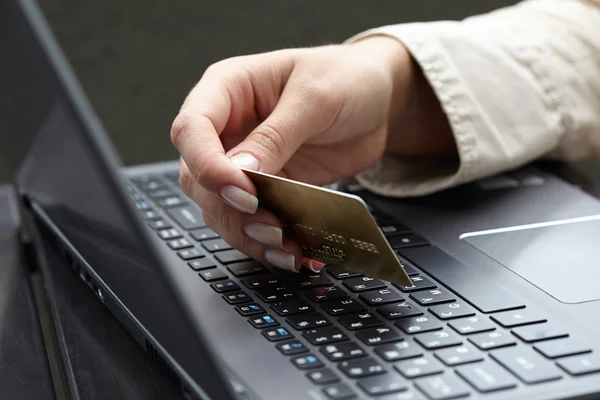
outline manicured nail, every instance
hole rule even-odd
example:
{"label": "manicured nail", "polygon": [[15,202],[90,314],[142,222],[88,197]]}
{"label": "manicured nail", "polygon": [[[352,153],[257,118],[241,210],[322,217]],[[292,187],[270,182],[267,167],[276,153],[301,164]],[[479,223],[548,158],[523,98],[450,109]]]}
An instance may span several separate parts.
{"label": "manicured nail", "polygon": [[295,267],[295,258],[293,254],[283,251],[275,249],[270,249],[265,252],[265,257],[268,262],[273,265],[280,268],[294,272],[298,272]]}
{"label": "manicured nail", "polygon": [[221,190],[221,194],[222,198],[232,206],[240,211],[252,214],[256,212],[258,205],[258,199],[251,194],[237,187],[232,185],[227,185]]}
{"label": "manicured nail", "polygon": [[307,261],[307,267],[314,272],[318,273],[322,270],[325,265],[326,264],[315,260],[310,259],[306,259]]}
{"label": "manicured nail", "polygon": [[282,245],[283,236],[282,229],[278,227],[266,224],[260,223],[248,223],[244,228],[246,234],[251,238],[255,240],[264,244],[272,246],[281,247]]}
{"label": "manicured nail", "polygon": [[260,167],[258,160],[254,156],[249,153],[239,153],[230,159],[234,164],[240,168],[242,168],[254,171],[258,171]]}

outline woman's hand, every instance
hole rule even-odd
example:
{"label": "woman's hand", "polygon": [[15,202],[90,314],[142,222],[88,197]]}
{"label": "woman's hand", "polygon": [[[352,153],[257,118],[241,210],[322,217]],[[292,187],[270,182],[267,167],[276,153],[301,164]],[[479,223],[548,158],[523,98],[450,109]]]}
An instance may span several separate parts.
{"label": "woman's hand", "polygon": [[[267,264],[294,271],[301,267],[303,259],[300,247],[283,236],[281,223],[274,215],[259,207],[255,189],[250,180],[237,166],[317,185],[329,183],[355,174],[374,164],[382,155],[386,147],[390,115],[403,106],[402,96],[393,95],[407,85],[412,69],[409,54],[397,40],[384,37],[375,37],[352,44],[277,51],[263,54],[231,58],[211,66],[188,96],[172,126],[171,137],[181,156],[181,184],[184,192],[202,208],[207,224],[230,244],[251,257]],[[317,271],[323,264],[316,263],[310,265]]]}

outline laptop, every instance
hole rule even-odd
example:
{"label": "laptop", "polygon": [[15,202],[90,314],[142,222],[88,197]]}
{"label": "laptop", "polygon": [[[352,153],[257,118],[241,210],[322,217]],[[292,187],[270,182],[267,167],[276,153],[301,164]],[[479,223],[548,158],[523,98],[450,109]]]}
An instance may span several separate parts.
{"label": "laptop", "polygon": [[25,212],[31,213],[44,231],[54,239],[57,251],[146,351],[170,371],[181,387],[182,398],[195,399],[567,399],[600,397],[600,284],[600,201],[540,168],[525,168],[423,198],[398,200],[377,196],[351,181],[336,184],[337,189],[363,198],[414,283],[406,287],[330,265],[318,274],[305,271],[293,275],[263,266],[227,244],[204,224],[200,209],[179,190],[177,161],[124,167],[85,96],[35,2],[28,0],[5,0],[0,3],[1,114],[11,120],[13,129],[0,135],[29,135],[32,139],[15,178]]}

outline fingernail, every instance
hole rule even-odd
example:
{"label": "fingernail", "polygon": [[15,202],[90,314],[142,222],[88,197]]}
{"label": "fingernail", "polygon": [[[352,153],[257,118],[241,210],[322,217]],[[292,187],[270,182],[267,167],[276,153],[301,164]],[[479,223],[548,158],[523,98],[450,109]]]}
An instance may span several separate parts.
{"label": "fingernail", "polygon": [[234,164],[240,168],[242,168],[254,171],[258,171],[260,167],[258,160],[254,156],[249,153],[239,153],[230,159]]}
{"label": "fingernail", "polygon": [[308,268],[314,272],[319,273],[323,268],[325,265],[326,264],[315,260],[309,259],[307,264]]}
{"label": "fingernail", "polygon": [[293,254],[283,251],[275,249],[270,249],[265,252],[265,257],[267,261],[274,266],[294,272],[298,272],[295,267],[295,258]]}
{"label": "fingernail", "polygon": [[232,206],[240,211],[252,214],[256,212],[258,205],[258,199],[251,194],[237,187],[232,185],[227,185],[221,190],[221,194],[222,198]]}
{"label": "fingernail", "polygon": [[283,236],[282,229],[278,227],[261,223],[248,223],[244,228],[246,234],[251,238],[257,241],[267,245],[281,247],[282,243]]}

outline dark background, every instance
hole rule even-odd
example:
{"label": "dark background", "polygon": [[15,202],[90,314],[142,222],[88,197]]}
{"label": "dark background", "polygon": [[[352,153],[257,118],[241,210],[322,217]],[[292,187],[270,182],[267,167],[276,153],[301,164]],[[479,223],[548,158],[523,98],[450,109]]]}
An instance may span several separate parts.
{"label": "dark background", "polygon": [[[87,94],[118,149],[125,164],[132,164],[174,159],[177,155],[169,139],[170,125],[185,97],[209,64],[227,57],[289,47],[309,46],[340,42],[363,30],[386,24],[443,19],[458,19],[517,2],[508,0],[296,0],[265,0],[261,1],[235,0],[210,1],[202,0],[177,1],[161,0],[38,0]],[[0,131],[0,161],[13,144],[18,148],[19,136]],[[0,162],[0,181],[9,179],[7,168]]]}

